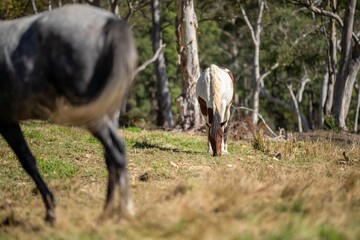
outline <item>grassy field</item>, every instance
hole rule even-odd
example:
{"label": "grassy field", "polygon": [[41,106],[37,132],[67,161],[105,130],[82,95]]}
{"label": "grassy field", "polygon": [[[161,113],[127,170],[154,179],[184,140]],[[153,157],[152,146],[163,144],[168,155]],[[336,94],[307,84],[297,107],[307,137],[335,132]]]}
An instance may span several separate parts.
{"label": "grassy field", "polygon": [[252,140],[237,141],[230,139],[229,154],[218,158],[211,157],[206,151],[206,135],[199,133],[184,133],[172,131],[147,131],[134,128],[118,130],[126,142],[132,195],[136,210],[136,216],[128,221],[117,217],[103,221],[98,220],[104,203],[107,176],[100,144],[88,133],[80,129],[61,127],[38,122],[27,122],[22,125],[27,140],[38,161],[39,169],[56,197],[58,222],[53,227],[43,222],[44,208],[40,196],[33,183],[21,168],[16,158],[5,142],[0,137],[0,239],[360,239],[360,145],[351,141],[342,141],[330,134],[324,135],[320,138],[315,134],[301,136],[301,140],[274,141],[264,139],[260,134]]}

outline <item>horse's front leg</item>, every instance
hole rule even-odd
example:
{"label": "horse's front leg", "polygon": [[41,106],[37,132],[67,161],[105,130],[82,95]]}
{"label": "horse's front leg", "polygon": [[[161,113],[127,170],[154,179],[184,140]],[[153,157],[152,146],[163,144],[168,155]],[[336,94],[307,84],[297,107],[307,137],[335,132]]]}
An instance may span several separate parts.
{"label": "horse's front leg", "polygon": [[208,154],[209,152],[212,156],[213,152],[210,141],[210,127],[207,127],[208,139],[207,143],[208,145]]}
{"label": "horse's front leg", "polygon": [[46,208],[46,212],[45,221],[52,223],[56,220],[55,209],[55,200],[53,194],[49,190],[47,186],[41,177],[39,173],[38,169],[36,165],[36,161],[29,148],[25,140],[20,127],[18,123],[4,124],[0,123],[0,132],[1,134],[15,153],[25,171],[31,176],[40,192],[41,195]]}
{"label": "horse's front leg", "polygon": [[226,107],[225,116],[226,122],[226,126],[224,128],[224,132],[222,142],[222,153],[227,154],[228,154],[228,147],[227,142],[228,138],[228,134],[230,126],[230,121],[229,123],[231,116],[231,111],[230,113],[231,103],[230,105]]}
{"label": "horse's front leg", "polygon": [[120,213],[122,216],[129,217],[133,215],[133,207],[129,192],[129,182],[127,169],[126,164],[126,160],[125,145],[119,136],[114,126],[109,118],[106,122],[97,127],[96,130],[91,130],[94,136],[99,139],[104,147],[105,153],[105,159],[108,171],[108,182],[106,200],[104,210],[104,216],[108,215],[112,213],[114,202],[114,191],[117,186],[120,188]]}
{"label": "horse's front leg", "polygon": [[222,141],[222,147],[221,145],[222,150],[221,150],[223,154],[228,154],[228,150],[227,141],[229,128],[229,124],[228,123],[224,129],[224,133]]}

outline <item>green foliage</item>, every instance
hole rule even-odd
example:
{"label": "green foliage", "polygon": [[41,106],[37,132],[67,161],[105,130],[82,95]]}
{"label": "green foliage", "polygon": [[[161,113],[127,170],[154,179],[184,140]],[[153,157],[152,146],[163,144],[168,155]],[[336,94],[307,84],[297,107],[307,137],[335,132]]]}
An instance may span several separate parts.
{"label": "green foliage", "polygon": [[324,115],[323,118],[324,116],[324,122],[323,126],[325,130],[331,130],[336,132],[340,132],[341,130],[342,129],[338,127],[336,123],[335,119],[333,115],[328,116]]}
{"label": "green foliage", "polygon": [[[260,74],[267,72],[276,62],[280,65],[264,81],[268,95],[275,97],[287,104],[291,105],[292,101],[286,84],[291,83],[296,91],[300,88],[301,78],[307,75],[311,81],[306,86],[300,106],[300,110],[309,120],[311,127],[315,128],[321,126],[321,90],[323,77],[326,71],[326,62],[328,18],[312,14],[309,10],[300,7],[285,1],[268,1],[263,13],[260,52]],[[258,13],[258,1],[247,0],[243,1],[229,0],[221,1],[213,0],[195,1],[195,10],[198,22],[198,51],[201,71],[212,63],[229,68],[234,74],[237,81],[235,85],[236,96],[235,103],[247,106],[251,104],[253,51],[253,42],[250,31],[241,12],[240,3],[242,4],[251,23],[254,28]],[[151,127],[155,124],[157,115],[156,88],[156,78],[154,72],[154,67],[151,65],[135,77],[135,83],[129,94],[125,116],[128,120],[130,126],[145,127]],[[175,1],[166,0],[160,1],[162,22],[163,42],[166,46],[164,50],[172,104],[171,108],[175,121],[178,115],[174,100],[181,94],[181,82],[179,78],[177,40],[175,32],[176,5]],[[136,1],[129,22],[135,34],[139,55],[139,64],[151,58],[153,54],[151,34],[152,26],[151,1]],[[296,119],[291,111],[269,101],[265,98],[260,99],[260,110],[262,115],[266,116],[274,128],[283,127],[289,130],[296,130]],[[32,14],[34,10],[28,0],[5,0],[0,2],[0,19],[11,19]],[[126,2],[119,1],[120,16],[126,16],[129,10]],[[35,0],[39,12],[48,9],[47,1]],[[345,4],[339,1],[338,12],[339,16],[343,17]],[[99,0],[100,6],[106,9],[110,8],[107,0]],[[353,103],[349,112],[349,119],[353,119],[355,106]],[[319,6],[329,10],[326,1],[320,1]],[[360,8],[358,3],[355,20],[359,18]],[[58,7],[59,1],[52,1],[54,8]],[[360,23],[355,21],[355,30],[360,28]],[[62,4],[73,2],[69,0],[62,0]],[[340,27],[337,36],[341,36]]]}
{"label": "green foliage", "polygon": [[25,1],[16,1],[8,0],[4,0],[0,2],[0,20],[3,19],[12,19],[23,16],[24,15],[22,6],[23,6]]}

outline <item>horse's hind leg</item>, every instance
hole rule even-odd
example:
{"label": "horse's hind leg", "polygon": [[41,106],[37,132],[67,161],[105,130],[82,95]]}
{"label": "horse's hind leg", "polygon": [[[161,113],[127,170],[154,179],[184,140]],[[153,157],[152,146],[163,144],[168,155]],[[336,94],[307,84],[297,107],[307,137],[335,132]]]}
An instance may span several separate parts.
{"label": "horse's hind leg", "polygon": [[46,214],[45,221],[52,222],[56,219],[54,210],[55,206],[55,200],[52,194],[49,190],[47,186],[41,177],[37,168],[35,159],[32,154],[24,138],[18,123],[4,124],[0,123],[0,132],[13,150],[20,161],[22,166],[27,173],[31,176],[40,192],[42,196],[44,203],[46,207]]}
{"label": "horse's hind leg", "polygon": [[128,174],[126,166],[126,162],[125,145],[122,141],[118,135],[116,130],[109,119],[104,125],[96,130],[92,130],[95,137],[103,144],[105,151],[105,159],[109,175],[108,178],[108,182],[107,193],[104,211],[105,216],[111,212],[114,199],[114,190],[116,186],[120,186],[120,206],[121,214],[127,217],[131,216],[133,214],[132,203],[129,193],[129,185]]}

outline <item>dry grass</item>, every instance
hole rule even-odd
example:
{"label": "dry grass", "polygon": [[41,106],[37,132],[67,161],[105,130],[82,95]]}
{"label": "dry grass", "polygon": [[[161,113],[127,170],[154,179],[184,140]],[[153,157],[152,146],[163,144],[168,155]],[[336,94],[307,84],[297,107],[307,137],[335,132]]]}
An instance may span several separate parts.
{"label": "dry grass", "polygon": [[131,191],[137,211],[136,218],[129,220],[111,219],[104,222],[98,222],[105,196],[106,174],[100,145],[88,134],[82,130],[63,128],[36,122],[24,124],[25,133],[34,153],[40,160],[40,168],[57,199],[57,209],[58,221],[54,227],[49,226],[43,222],[44,210],[40,197],[29,178],[19,167],[17,160],[4,141],[0,141],[0,239],[270,239],[360,239],[360,170],[360,147],[355,143],[339,144],[337,140],[327,138],[318,140],[314,137],[280,142],[274,142],[262,139],[262,151],[255,150],[251,141],[238,141],[230,140],[229,150],[230,154],[217,158],[211,157],[206,151],[206,136],[193,133],[166,132],[160,131],[141,131],[137,129],[119,130],[127,142],[128,152],[128,163],[131,181]]}

